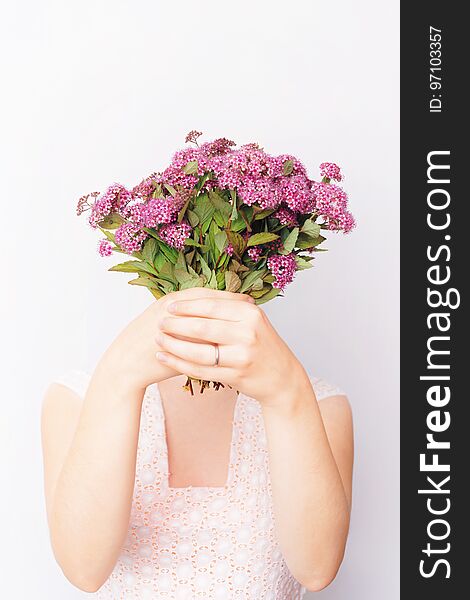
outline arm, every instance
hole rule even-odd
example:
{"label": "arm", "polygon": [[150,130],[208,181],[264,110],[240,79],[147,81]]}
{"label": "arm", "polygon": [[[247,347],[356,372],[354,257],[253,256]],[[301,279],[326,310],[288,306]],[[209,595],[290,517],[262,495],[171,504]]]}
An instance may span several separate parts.
{"label": "arm", "polygon": [[49,387],[44,400],[41,419],[46,503],[51,542],[56,559],[69,581],[84,591],[95,592],[108,578],[116,562],[128,529],[135,477],[135,468],[142,403],[146,387],[151,384],[179,374],[155,360],[155,353],[159,348],[155,341],[158,321],[165,312],[167,303],[174,298],[212,295],[214,290],[198,288],[174,293],[153,303],[126,327],[106,351],[96,367],[83,400],[63,385],[54,384]]}
{"label": "arm", "polygon": [[94,373],[83,402],[78,396],[60,384],[52,384],[45,396],[42,413],[42,429],[46,503],[51,543],[55,557],[69,581],[82,590],[92,592],[99,588],[112,570],[127,530],[135,473],[135,461],[143,390],[122,388],[114,383],[111,371],[107,373],[105,367],[99,367]]}
{"label": "arm", "polygon": [[353,452],[352,420],[349,404],[345,396],[336,396],[317,401],[309,379],[299,373],[295,379],[291,378],[277,398],[278,404],[262,406],[268,445],[274,510],[277,536],[287,563],[294,576],[309,590],[318,591],[327,586],[335,577],[343,558],[348,532],[351,501],[351,487]]}

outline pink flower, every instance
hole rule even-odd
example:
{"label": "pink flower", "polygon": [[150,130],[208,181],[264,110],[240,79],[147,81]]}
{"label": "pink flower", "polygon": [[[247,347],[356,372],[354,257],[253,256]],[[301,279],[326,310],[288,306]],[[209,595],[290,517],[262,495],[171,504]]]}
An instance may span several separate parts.
{"label": "pink flower", "polygon": [[181,207],[179,202],[174,200],[176,199],[171,196],[166,197],[154,198],[151,199],[141,207],[140,214],[143,225],[150,228],[155,227],[159,224],[167,224],[176,221],[178,213]]}
{"label": "pink flower", "polygon": [[186,223],[176,223],[172,224],[167,224],[160,227],[158,234],[161,239],[170,246],[178,250],[183,250],[185,243],[185,241],[191,234],[192,229],[190,225]]}
{"label": "pink flower", "polygon": [[294,227],[298,225],[298,221],[296,216],[294,212],[287,208],[281,207],[272,215],[279,220],[281,224],[288,226],[294,226]]}
{"label": "pink flower", "polygon": [[230,243],[228,243],[224,250],[226,254],[228,254],[230,257],[233,256],[234,250],[233,245]]}
{"label": "pink flower", "polygon": [[273,287],[283,290],[287,284],[291,283],[294,277],[296,270],[296,262],[294,253],[291,253],[287,255],[281,255],[277,254],[269,257],[267,261],[267,265],[275,279]]}
{"label": "pink flower", "polygon": [[345,234],[350,232],[356,225],[355,219],[349,211],[345,211],[335,219],[329,219],[327,223],[329,230],[338,231],[343,231]]}
{"label": "pink flower", "polygon": [[154,190],[157,183],[155,176],[150,176],[142,181],[131,190],[131,194],[135,197],[146,198],[150,197]]}
{"label": "pink flower", "polygon": [[276,208],[279,203],[279,199],[276,193],[276,189],[269,180],[258,177],[247,176],[243,178],[241,185],[238,188],[238,194],[245,204],[250,206],[256,203],[263,209],[270,208]]}
{"label": "pink flower", "polygon": [[313,195],[310,182],[304,175],[293,175],[291,176],[282,178],[279,182],[280,193],[283,201],[291,210],[302,213],[308,213],[312,212],[313,204]]}
{"label": "pink flower", "polygon": [[98,244],[98,253],[103,257],[107,257],[112,255],[113,251],[113,247],[111,243],[106,239],[104,240],[100,240]]}
{"label": "pink flower", "polygon": [[253,262],[258,262],[260,258],[263,251],[261,246],[259,244],[258,246],[254,246],[249,248],[247,251],[248,255]]}
{"label": "pink flower", "polygon": [[341,174],[340,167],[334,163],[325,162],[320,164],[320,173],[322,177],[325,177],[331,180],[341,181],[343,179],[343,175]]}
{"label": "pink flower", "polygon": [[115,183],[110,186],[107,189],[102,195],[97,198],[92,206],[89,218],[89,222],[93,229],[97,227],[100,221],[113,212],[117,212],[119,213],[124,210],[128,203],[132,198],[131,194],[125,187],[118,183]]}
{"label": "pink flower", "polygon": [[186,144],[187,143],[191,142],[193,143],[197,143],[197,139],[202,135],[202,132],[199,132],[195,130],[191,130],[187,135],[185,139]]}
{"label": "pink flower", "polygon": [[137,223],[124,223],[116,230],[115,239],[116,244],[127,253],[132,254],[133,252],[140,251],[143,242],[148,236]]}

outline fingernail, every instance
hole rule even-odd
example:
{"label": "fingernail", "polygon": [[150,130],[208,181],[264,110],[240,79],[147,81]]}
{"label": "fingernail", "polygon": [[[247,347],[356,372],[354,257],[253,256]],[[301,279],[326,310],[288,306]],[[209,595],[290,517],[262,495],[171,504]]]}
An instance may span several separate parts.
{"label": "fingernail", "polygon": [[170,304],[169,303],[168,310],[171,313],[176,313],[177,311],[177,304],[178,303],[174,302]]}
{"label": "fingernail", "polygon": [[156,356],[159,361],[162,362],[167,362],[167,357],[164,353],[158,352],[157,352]]}

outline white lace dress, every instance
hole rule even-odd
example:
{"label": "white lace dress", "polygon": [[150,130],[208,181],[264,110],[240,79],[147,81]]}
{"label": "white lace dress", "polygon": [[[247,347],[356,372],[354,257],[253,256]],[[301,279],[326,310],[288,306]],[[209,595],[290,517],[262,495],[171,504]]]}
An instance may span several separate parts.
{"label": "white lace dress", "polygon": [[[128,534],[115,567],[108,579],[96,593],[86,595],[103,600],[296,600],[302,598],[306,590],[291,574],[284,560],[275,535],[267,445],[260,403],[240,393],[235,404],[228,479],[224,487],[193,487],[169,488],[168,457],[163,408],[157,384],[147,387],[143,403],[137,454],[135,485]],[[56,380],[84,396],[90,376],[81,372],[72,372]],[[322,380],[311,378],[318,400],[343,392]]]}

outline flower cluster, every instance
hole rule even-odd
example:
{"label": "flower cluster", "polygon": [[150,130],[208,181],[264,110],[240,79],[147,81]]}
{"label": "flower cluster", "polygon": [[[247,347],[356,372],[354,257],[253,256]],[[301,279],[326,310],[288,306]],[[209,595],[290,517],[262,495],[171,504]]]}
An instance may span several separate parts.
{"label": "flower cluster", "polygon": [[171,247],[181,251],[184,247],[185,241],[190,235],[192,230],[189,224],[185,223],[173,223],[171,224],[166,224],[161,227],[159,231],[159,237]]}
{"label": "flower cluster", "polygon": [[[328,161],[320,165],[320,182],[309,178],[305,166],[294,156],[287,154],[272,156],[254,142],[236,147],[235,142],[226,138],[200,143],[201,132],[193,130],[185,137],[189,146],[175,152],[169,165],[161,172],[155,172],[130,189],[114,182],[101,194],[96,192],[80,197],[76,211],[78,216],[89,211],[88,221],[91,227],[101,231],[107,236],[98,243],[98,253],[105,258],[116,252],[129,255],[127,261],[112,266],[109,270],[136,274],[129,283],[146,287],[157,299],[171,292],[195,286],[250,294],[259,305],[280,295],[293,280],[297,271],[309,268],[325,238],[322,234],[330,231],[348,233],[355,227],[354,218],[349,210],[347,194],[337,183],[344,179],[339,166]],[[210,382],[200,380],[201,392]],[[212,381],[217,390],[222,384]],[[192,390],[191,377],[186,384]]]}
{"label": "flower cluster", "polygon": [[283,290],[287,284],[292,283],[296,269],[296,261],[294,253],[291,253],[287,255],[275,255],[268,257],[267,264],[272,274],[275,278],[273,283],[273,287]]}
{"label": "flower cluster", "polygon": [[189,146],[175,152],[169,165],[161,172],[154,173],[129,190],[119,183],[113,183],[101,194],[95,192],[79,199],[77,215],[89,210],[89,224],[106,232],[106,239],[99,242],[98,251],[101,256],[109,256],[115,251],[124,252],[136,259],[115,266],[111,269],[137,273],[139,285],[144,285],[157,297],[185,286],[202,285],[251,293],[258,303],[267,301],[282,292],[293,279],[296,271],[310,267],[317,247],[326,239],[320,234],[326,231],[349,233],[355,226],[354,218],[349,210],[347,193],[335,183],[344,180],[340,168],[336,163],[326,162],[320,164],[321,181],[311,180],[304,165],[294,155],[271,155],[254,142],[237,147],[233,141],[223,137],[199,144],[200,132],[193,130],[185,137]]}
{"label": "flower cluster", "polygon": [[[119,212],[123,211],[132,197],[131,193],[122,185],[118,183],[115,183],[108,187],[105,193],[98,197],[93,204],[91,209],[91,213],[89,217],[89,222],[92,227],[96,228],[100,222],[112,212]],[[81,208],[83,212],[83,202],[81,206],[79,200],[79,206],[77,206],[77,214]]]}

